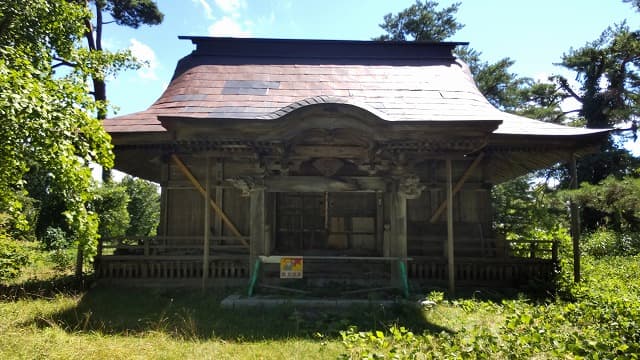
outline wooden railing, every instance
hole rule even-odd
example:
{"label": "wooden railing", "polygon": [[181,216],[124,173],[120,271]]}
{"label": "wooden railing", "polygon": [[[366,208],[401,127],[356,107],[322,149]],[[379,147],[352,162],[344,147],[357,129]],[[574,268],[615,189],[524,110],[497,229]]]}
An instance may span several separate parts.
{"label": "wooden railing", "polygon": [[[203,279],[203,262],[202,257],[194,256],[176,256],[112,255],[97,257],[95,261],[95,273],[97,278],[120,279],[156,279],[160,280],[183,279]],[[225,279],[248,278],[249,274],[249,265],[247,256],[225,256],[223,257],[210,257],[207,278],[212,279]]]}
{"label": "wooden railing", "polygon": [[[98,256],[110,255],[203,255],[203,241],[202,237],[192,236],[183,237],[175,236],[157,236],[155,237],[122,237],[107,239],[100,239],[98,246]],[[212,236],[210,242],[209,251],[211,255],[223,253],[242,254],[248,254],[248,250],[244,244],[242,244],[242,240],[249,241],[249,237],[221,236]]]}
{"label": "wooden railing", "polygon": [[510,241],[506,241],[505,251],[504,255],[509,258],[545,259],[554,261],[555,263],[558,259],[558,241],[526,240],[512,240]]}
{"label": "wooden railing", "polygon": [[[120,279],[155,279],[159,280],[186,279],[202,279],[204,270],[203,263],[203,256],[204,250],[201,237],[120,237],[122,238],[106,239],[99,242],[98,251],[94,265],[97,278]],[[249,277],[249,269],[248,252],[240,238],[229,236],[211,237],[211,243],[209,247],[209,262],[207,279],[240,279]],[[246,242],[249,238],[243,238]]]}
{"label": "wooden railing", "polygon": [[[540,260],[516,259],[512,260],[488,259],[458,259],[455,263],[455,278],[457,282],[483,283],[495,285],[510,286],[521,285],[532,279],[549,280],[555,275],[556,264],[549,260]],[[408,275],[410,279],[425,281],[439,281],[446,282],[448,278],[447,264],[446,259],[422,258],[415,258],[408,265]]]}
{"label": "wooden railing", "polygon": [[[95,260],[95,273],[98,278],[119,279],[156,279],[160,280],[203,279],[203,252],[202,243],[195,243],[199,238],[156,237],[152,238],[138,238],[114,239],[102,242]],[[499,284],[510,286],[523,283],[531,279],[550,279],[556,271],[558,250],[557,241],[513,241],[505,243],[504,248],[496,249],[495,256],[455,257],[455,281],[466,282]],[[248,279],[250,275],[249,270],[249,257],[245,247],[234,237],[217,237],[211,243],[207,279]],[[410,279],[421,281],[444,281],[448,280],[446,256],[412,256],[407,265],[407,274]]]}
{"label": "wooden railing", "polygon": [[[454,262],[455,266],[455,280],[461,282],[496,284],[507,286],[519,285],[533,279],[548,280],[552,278],[556,272],[558,261],[558,243],[553,241],[522,240],[524,241],[506,241],[503,248],[496,248],[494,257],[456,257]],[[448,281],[448,265],[446,257],[426,257],[412,256],[413,260],[408,265],[408,274],[411,279],[427,281]]]}

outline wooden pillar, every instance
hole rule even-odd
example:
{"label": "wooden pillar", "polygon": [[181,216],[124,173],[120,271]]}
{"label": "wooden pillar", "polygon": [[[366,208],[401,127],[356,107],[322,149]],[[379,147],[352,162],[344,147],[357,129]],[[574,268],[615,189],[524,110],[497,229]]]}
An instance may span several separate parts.
{"label": "wooden pillar", "polygon": [[264,242],[266,218],[265,215],[265,188],[258,188],[251,190],[250,195],[250,269],[253,274],[256,259],[261,255],[265,255],[265,246]]}
{"label": "wooden pillar", "polygon": [[[580,282],[581,278],[581,269],[580,260],[581,256],[580,251],[580,217],[578,204],[571,200],[570,204],[571,230],[574,267],[574,282]],[[570,189],[577,189],[578,185],[576,161],[576,156],[572,153],[569,164],[571,175]]]}
{"label": "wooden pillar", "polygon": [[446,159],[446,173],[447,177],[446,190],[446,196],[447,210],[446,214],[447,224],[447,249],[448,271],[448,282],[450,295],[455,294],[455,275],[454,252],[453,223],[453,200],[452,177],[452,164],[451,159]]}
{"label": "wooden pillar", "polygon": [[[224,191],[222,186],[221,186],[224,179],[224,163],[222,158],[217,158],[215,166],[215,174],[214,178],[216,182],[215,196],[215,200],[218,205],[222,208],[224,208],[224,201],[223,203]],[[214,222],[214,227],[216,232],[216,236],[220,237],[224,236],[223,231],[222,219],[219,217],[215,217]]]}
{"label": "wooden pillar", "polygon": [[210,160],[207,156],[206,160],[205,172],[206,170],[205,181],[205,197],[203,202],[204,204],[204,227],[203,250],[203,264],[202,287],[204,290],[209,273],[209,265],[210,237],[210,207],[208,199],[210,199],[211,182],[210,169]]}
{"label": "wooden pillar", "polygon": [[168,211],[169,181],[169,164],[170,163],[166,162],[161,165],[161,172],[160,185],[161,189],[160,202],[160,219],[158,228],[157,233],[160,237],[164,237],[168,236]]}
{"label": "wooden pillar", "polygon": [[[392,257],[397,257],[406,263],[407,253],[407,218],[406,211],[407,197],[399,191],[397,184],[394,184],[394,188],[389,197],[390,199],[389,209],[390,215],[390,228],[389,251],[389,255]],[[392,275],[394,282],[398,282],[400,280],[398,271],[395,265],[392,265]]]}
{"label": "wooden pillar", "polygon": [[377,191],[376,193],[376,249],[379,256],[388,256],[388,254],[385,255],[384,227],[384,217],[383,196],[382,192]]}

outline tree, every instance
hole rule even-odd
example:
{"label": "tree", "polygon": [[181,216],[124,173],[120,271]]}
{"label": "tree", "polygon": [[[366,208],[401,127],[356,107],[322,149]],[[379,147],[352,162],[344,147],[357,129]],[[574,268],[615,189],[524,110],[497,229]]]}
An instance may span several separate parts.
{"label": "tree", "polygon": [[53,58],[81,59],[82,55],[77,46],[84,33],[84,24],[90,17],[84,5],[64,0],[16,0],[11,2],[0,2],[0,116],[2,123],[0,130],[0,210],[12,217],[11,227],[19,229],[31,226],[22,213],[24,196],[28,194],[25,175],[32,169],[45,169],[50,180],[47,191],[56,192],[64,201],[63,215],[71,237],[81,250],[91,253],[97,238],[98,223],[96,214],[87,207],[91,197],[91,174],[88,165],[90,161],[108,167],[112,166],[113,159],[109,138],[99,122],[88,114],[101,108],[87,93],[83,74],[79,70],[63,75],[54,76]]}
{"label": "tree", "polygon": [[[82,2],[87,12],[93,7],[95,14],[95,24],[90,17],[85,17],[81,23],[84,27],[83,33],[87,43],[87,48],[76,52],[76,56],[57,56],[53,58],[58,62],[53,67],[64,66],[70,66],[78,74],[82,74],[86,80],[90,79],[93,85],[92,95],[97,103],[101,105],[97,109],[97,118],[101,120],[106,118],[107,114],[106,102],[107,98],[105,79],[107,75],[116,73],[120,70],[126,68],[136,68],[140,66],[128,50],[113,52],[105,51],[102,42],[103,26],[111,23],[136,28],[143,24],[154,25],[160,24],[164,16],[158,9],[156,3],[152,0],[87,0]],[[76,269],[76,274],[80,275],[82,269],[83,249],[78,247],[78,253]],[[109,167],[103,166],[103,181],[109,181],[110,176]],[[111,16],[111,20],[104,20],[105,13]]]}
{"label": "tree", "polygon": [[123,236],[125,235],[129,224],[130,218],[127,207],[129,202],[129,197],[125,187],[114,182],[106,182],[100,186],[96,186],[94,190],[94,197],[92,202],[93,210],[99,215],[99,225],[98,232],[101,238],[110,238]]}
{"label": "tree", "polygon": [[553,189],[549,188],[546,182],[542,182],[530,174],[508,181],[492,188],[491,196],[494,207],[494,229],[504,235],[507,239],[514,240],[538,238],[542,234],[552,233],[562,227],[566,227],[568,221],[564,202],[554,194]]}
{"label": "tree", "polygon": [[637,201],[640,196],[640,178],[630,175],[618,180],[612,176],[608,177],[596,185],[585,183],[581,184],[580,188],[563,194],[595,212],[600,214],[596,222],[589,224],[588,230],[593,231],[600,227],[605,227],[620,233],[637,233],[640,229],[640,202]]}
{"label": "tree", "polygon": [[[384,41],[444,41],[453,35],[464,26],[454,18],[461,3],[455,3],[448,7],[437,11],[438,2],[417,0],[416,3],[394,15],[390,13],[384,16],[384,21],[380,26],[387,33],[373,39]],[[491,64],[480,59],[481,53],[471,48],[463,46],[456,49],[457,56],[467,63],[480,91],[489,101],[493,105],[503,110],[515,112],[521,102],[523,87],[530,83],[528,79],[519,78],[516,74],[509,72],[509,68],[513,65],[514,61],[508,58],[504,58],[495,63]]]}
{"label": "tree", "polygon": [[[87,0],[86,5],[89,9],[92,3],[96,22],[92,23],[90,19],[85,19],[85,30],[84,34],[91,59],[99,64],[105,60],[110,63],[119,62],[121,66],[137,66],[136,62],[131,62],[132,59],[128,51],[119,51],[111,54],[103,48],[102,37],[104,25],[114,23],[136,29],[141,25],[156,25],[162,22],[164,15],[159,10],[155,2],[151,0]],[[93,88],[93,94],[96,101],[106,102],[107,98],[104,67],[99,67],[90,71]],[[107,114],[104,107],[98,113],[98,119],[105,119]],[[104,20],[105,12],[113,19],[106,21]],[[70,63],[63,58],[62,62]],[[73,66],[80,66],[78,62]]]}
{"label": "tree", "polygon": [[375,40],[386,41],[404,41],[408,40],[425,41],[442,41],[452,36],[464,26],[455,19],[455,15],[461,3],[455,3],[450,6],[439,11],[435,9],[440,5],[435,1],[428,0],[424,2],[417,0],[415,4],[395,15],[389,13],[384,16],[384,22],[379,26],[388,33],[373,39]]}
{"label": "tree", "polygon": [[573,90],[565,78],[558,76],[557,80],[564,91],[583,105],[579,114],[586,119],[586,126],[590,128],[607,128],[636,118],[640,113],[640,74],[637,69],[640,64],[640,31],[630,31],[628,26],[624,23],[606,29],[599,38],[578,49],[572,49],[567,53],[563,55],[560,65],[577,73],[577,79],[581,82],[580,93]]}
{"label": "tree", "polygon": [[[635,138],[636,122],[640,112],[640,32],[632,30],[624,23],[606,29],[599,38],[578,49],[572,49],[563,56],[561,66],[576,72],[581,89],[574,90],[566,78],[558,76],[556,79],[564,91],[580,103],[579,115],[583,117],[588,128],[607,128],[631,123],[629,129]],[[617,144],[613,137],[603,145],[600,153],[583,159],[578,167],[580,180],[595,184],[603,180],[610,175],[620,178],[638,165],[638,159],[633,158],[629,152]]]}
{"label": "tree", "polygon": [[526,84],[520,91],[518,95],[519,102],[513,111],[519,115],[548,122],[559,123],[563,123],[567,120],[566,115],[577,111],[576,110],[563,111],[560,105],[569,96],[559,90],[559,88],[555,83],[535,82],[530,79],[524,79]]}
{"label": "tree", "polygon": [[623,2],[627,3],[631,3],[633,7],[634,7],[637,9],[635,10],[640,12],[640,0],[623,0]]}
{"label": "tree", "polygon": [[129,236],[155,236],[160,218],[160,198],[155,184],[142,179],[126,176],[122,181],[122,186],[125,188],[129,198],[129,202],[127,207],[130,219],[126,233]]}

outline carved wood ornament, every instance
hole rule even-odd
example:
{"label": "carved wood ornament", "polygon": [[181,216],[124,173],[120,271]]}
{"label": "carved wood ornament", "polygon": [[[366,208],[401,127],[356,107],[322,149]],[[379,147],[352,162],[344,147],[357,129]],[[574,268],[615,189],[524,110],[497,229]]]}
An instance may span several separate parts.
{"label": "carved wood ornament", "polygon": [[312,163],[315,168],[324,176],[329,177],[334,175],[344,166],[344,162],[342,160],[335,158],[319,158]]}

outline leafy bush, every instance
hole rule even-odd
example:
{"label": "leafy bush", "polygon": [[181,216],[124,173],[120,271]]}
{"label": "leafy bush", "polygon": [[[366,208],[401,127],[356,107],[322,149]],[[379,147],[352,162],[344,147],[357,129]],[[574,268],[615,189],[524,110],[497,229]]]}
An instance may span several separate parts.
{"label": "leafy bush", "polygon": [[70,253],[68,249],[70,244],[65,231],[57,227],[48,227],[45,231],[41,240],[49,250],[49,258],[57,271],[64,271],[70,269],[73,262],[73,254]]}
{"label": "leafy bush", "polygon": [[155,236],[160,219],[160,196],[158,192],[158,186],[151,182],[142,179],[126,176],[121,183],[125,188],[129,199],[127,208],[130,218],[129,224],[125,234],[128,236]]}
{"label": "leafy bush", "polygon": [[69,245],[67,241],[67,236],[65,232],[61,228],[57,227],[47,227],[41,239],[47,249],[62,249],[68,247]]}
{"label": "leafy bush", "polygon": [[587,254],[598,258],[606,256],[632,256],[640,253],[640,234],[636,233],[623,233],[621,234],[611,230],[603,228],[600,228],[585,237],[582,243],[582,251]]}
{"label": "leafy bush", "polygon": [[13,239],[6,234],[0,233],[0,281],[12,279],[20,275],[22,268],[29,263],[29,249],[21,242]]}

